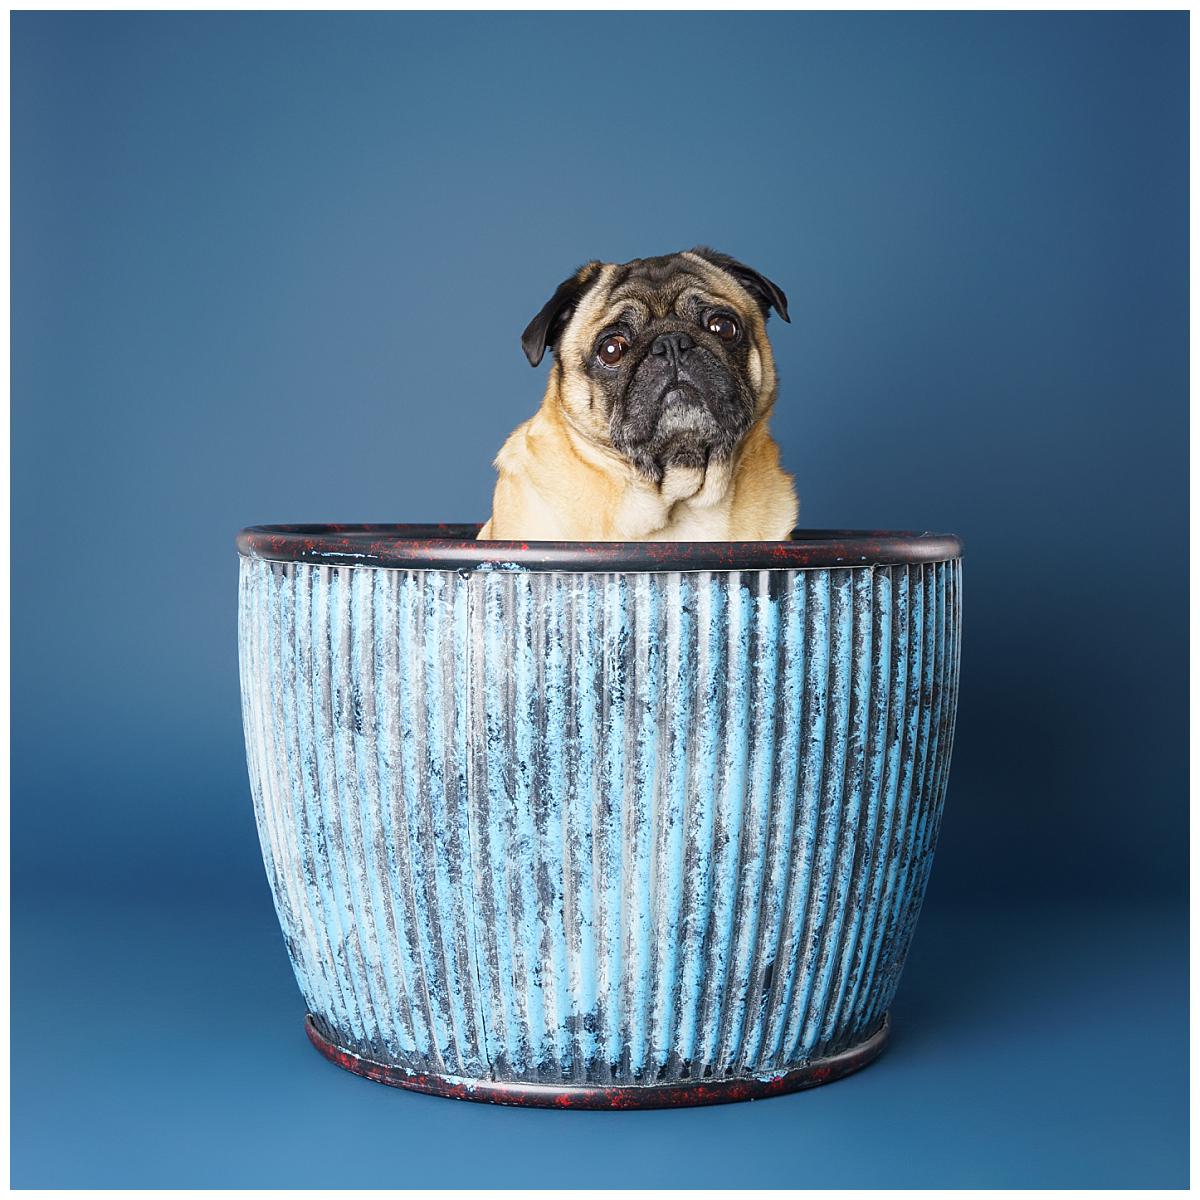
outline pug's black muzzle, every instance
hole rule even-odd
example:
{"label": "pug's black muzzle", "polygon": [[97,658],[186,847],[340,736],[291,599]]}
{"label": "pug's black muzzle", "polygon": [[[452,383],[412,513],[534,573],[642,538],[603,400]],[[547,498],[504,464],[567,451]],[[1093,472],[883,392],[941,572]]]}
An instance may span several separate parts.
{"label": "pug's black muzzle", "polygon": [[753,395],[719,353],[697,342],[688,330],[672,329],[659,334],[650,344],[640,362],[633,366],[625,392],[612,410],[610,434],[613,445],[644,474],[659,479],[669,466],[705,467],[712,458],[729,456],[753,420]]}

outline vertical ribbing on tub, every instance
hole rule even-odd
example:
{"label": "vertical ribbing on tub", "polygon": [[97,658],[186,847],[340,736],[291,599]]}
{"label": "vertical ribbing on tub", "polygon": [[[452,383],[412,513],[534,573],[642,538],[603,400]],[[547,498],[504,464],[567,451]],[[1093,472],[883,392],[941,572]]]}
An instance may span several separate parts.
{"label": "vertical ribbing on tub", "polygon": [[961,564],[735,572],[596,573],[415,571],[275,563],[243,558],[239,598],[243,710],[255,814],[272,892],[296,977],[321,1032],[337,1044],[378,1061],[468,1078],[630,1084],[775,1073],[861,1041],[878,1027],[894,994],[923,897],[941,817],[953,731],[959,652]]}

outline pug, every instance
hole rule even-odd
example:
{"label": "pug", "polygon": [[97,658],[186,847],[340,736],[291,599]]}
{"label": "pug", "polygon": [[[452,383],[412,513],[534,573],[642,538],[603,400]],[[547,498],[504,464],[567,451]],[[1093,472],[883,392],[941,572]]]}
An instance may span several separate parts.
{"label": "pug", "polygon": [[791,476],[781,468],[779,449],[766,428],[778,387],[766,322],[771,309],[789,321],[784,291],[759,272],[723,254],[701,246],[690,251],[618,264],[589,262],[562,283],[524,331],[520,343],[532,367],[538,367],[547,349],[553,350],[553,364],[540,410],[511,434],[494,461],[498,474],[491,515],[478,538],[508,540],[686,541],[784,540],[797,522],[798,502]]}

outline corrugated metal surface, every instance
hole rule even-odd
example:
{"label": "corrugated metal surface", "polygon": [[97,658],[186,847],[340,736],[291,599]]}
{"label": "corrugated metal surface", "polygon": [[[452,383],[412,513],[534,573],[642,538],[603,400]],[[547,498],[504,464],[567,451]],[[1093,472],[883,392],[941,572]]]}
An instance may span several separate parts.
{"label": "corrugated metal surface", "polygon": [[318,1025],[331,1040],[367,1058],[460,1077],[608,1084],[756,1076],[780,1071],[862,1041],[879,1026],[892,998],[927,882],[946,784],[957,691],[961,563],[791,571],[583,574],[494,570],[465,572],[317,566],[242,558],[240,606],[243,704],[251,782],[266,866],[298,982]]}

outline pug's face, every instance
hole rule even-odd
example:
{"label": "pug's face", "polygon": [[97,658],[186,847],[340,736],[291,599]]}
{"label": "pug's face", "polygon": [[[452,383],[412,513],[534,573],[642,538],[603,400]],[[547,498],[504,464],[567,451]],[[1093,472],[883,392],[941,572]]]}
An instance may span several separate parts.
{"label": "pug's face", "polygon": [[551,346],[555,355],[554,378],[567,419],[586,437],[622,456],[642,477],[659,483],[672,467],[699,469],[729,459],[750,427],[770,410],[775,394],[775,370],[765,326],[771,307],[787,320],[786,298],[779,288],[757,272],[712,250],[703,249],[620,264],[589,263],[563,284],[526,330],[521,343],[533,366]]}

